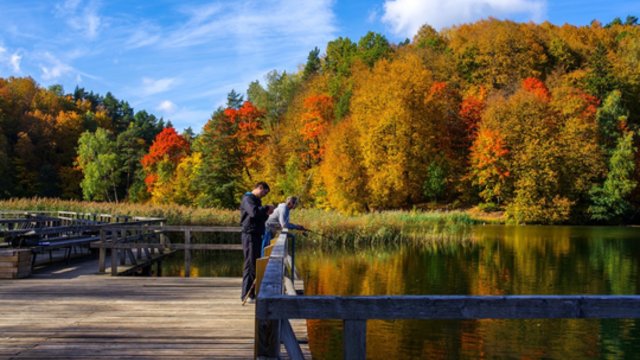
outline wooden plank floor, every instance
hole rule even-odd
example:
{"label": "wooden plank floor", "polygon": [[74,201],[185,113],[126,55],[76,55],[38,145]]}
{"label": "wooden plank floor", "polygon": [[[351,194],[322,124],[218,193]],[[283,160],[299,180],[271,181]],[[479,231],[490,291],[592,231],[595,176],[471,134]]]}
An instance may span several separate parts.
{"label": "wooden plank floor", "polygon": [[[239,298],[241,278],[170,278],[114,277],[103,275],[82,275],[69,279],[45,278],[36,274],[35,278],[16,280],[0,280],[0,359],[217,359],[248,359],[253,357],[255,306],[251,305],[242,306]],[[293,325],[298,338],[306,340],[306,323],[298,320]],[[303,345],[305,356],[310,358],[308,346]]]}

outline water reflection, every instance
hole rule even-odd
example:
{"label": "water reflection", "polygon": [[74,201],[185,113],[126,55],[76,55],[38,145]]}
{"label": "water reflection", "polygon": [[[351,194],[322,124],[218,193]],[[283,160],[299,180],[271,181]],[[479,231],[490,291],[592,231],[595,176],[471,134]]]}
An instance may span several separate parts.
{"label": "water reflection", "polygon": [[[297,262],[305,279],[306,293],[342,295],[461,294],[487,295],[506,294],[639,294],[638,261],[640,253],[640,229],[632,228],[544,226],[515,227],[503,226],[477,226],[463,238],[452,241],[437,241],[411,242],[401,246],[385,244],[373,246],[315,246],[308,242],[299,248]],[[633,358],[640,350],[640,334],[637,320],[557,320],[396,321],[368,321],[367,354],[370,359],[447,358],[541,358],[564,359]],[[342,357],[342,326],[340,321],[309,321],[309,340],[315,359],[333,359]]]}
{"label": "water reflection", "polygon": [[[218,250],[214,251],[194,250],[191,253],[191,277],[242,277],[242,270],[243,256],[242,251],[236,250],[222,251]],[[192,233],[191,243],[196,244],[240,244],[240,233]],[[177,251],[162,261],[162,276],[184,276],[184,251]],[[184,243],[183,234],[179,233],[172,233],[169,240],[176,243]]]}

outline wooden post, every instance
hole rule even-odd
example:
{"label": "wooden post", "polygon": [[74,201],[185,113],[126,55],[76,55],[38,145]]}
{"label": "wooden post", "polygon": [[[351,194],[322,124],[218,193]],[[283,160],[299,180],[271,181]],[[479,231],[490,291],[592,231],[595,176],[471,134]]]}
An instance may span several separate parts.
{"label": "wooden post", "polygon": [[[165,234],[161,231],[159,236],[160,238],[160,244],[165,245],[167,242],[167,238]],[[161,221],[159,225],[162,227],[164,227],[165,224],[164,221]]]}
{"label": "wooden post", "polygon": [[343,348],[344,359],[355,360],[365,360],[366,356],[366,320],[359,320],[345,319],[343,323],[344,327],[343,337],[344,341],[344,350]]}
{"label": "wooden post", "polygon": [[[288,319],[281,322],[281,335],[282,341],[285,346],[288,355],[290,359],[295,360],[304,360],[304,356],[297,340],[294,332]],[[348,360],[349,358],[344,357]]]}
{"label": "wooden post", "polygon": [[185,263],[185,277],[190,277],[191,267],[191,251],[190,247],[191,241],[191,232],[189,229],[185,229],[184,233],[185,241],[184,257]]}
{"label": "wooden post", "polygon": [[99,268],[98,272],[101,273],[105,273],[106,268],[105,264],[106,256],[106,232],[104,228],[100,228],[100,239],[99,260]]}
{"label": "wooden post", "polygon": [[[123,248],[122,251],[117,252],[120,254],[120,265],[124,266],[126,263],[126,256],[124,250]],[[125,240],[127,236],[127,232],[126,229],[120,229],[120,235],[124,243],[124,238]]]}
{"label": "wooden post", "polygon": [[284,259],[286,243],[286,232],[282,232],[279,236],[273,252],[270,256],[264,276],[260,294],[257,298],[256,309],[256,357],[261,358],[280,358],[281,330],[281,322],[279,319],[275,320],[269,320],[264,316],[270,311],[266,311],[265,305],[263,297],[278,296],[283,294],[283,288],[282,281],[284,274]]}
{"label": "wooden post", "polygon": [[119,231],[115,230],[112,230],[111,253],[111,275],[113,276],[117,276],[118,258],[118,249],[114,246],[117,245],[119,241],[118,240]]}

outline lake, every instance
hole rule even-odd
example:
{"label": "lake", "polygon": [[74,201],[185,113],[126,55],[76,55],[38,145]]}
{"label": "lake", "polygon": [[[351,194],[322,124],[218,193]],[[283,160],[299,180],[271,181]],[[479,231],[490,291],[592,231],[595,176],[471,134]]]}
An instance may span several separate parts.
{"label": "lake", "polygon": [[[304,281],[307,295],[452,295],[603,294],[639,294],[640,227],[514,226],[491,225],[468,227],[458,234],[436,239],[415,239],[398,244],[361,241],[356,244],[329,243],[325,241],[306,241],[304,236],[298,236],[296,264]],[[636,358],[640,352],[640,321],[627,319],[617,320],[536,319],[530,320],[370,320],[367,324],[367,359],[479,359],[483,358],[558,359],[611,359]],[[310,346],[315,359],[340,359],[342,355],[342,321],[308,320],[308,330]],[[193,276],[241,276],[242,253],[236,252],[194,252]],[[182,256],[178,255],[163,264],[163,276],[178,276],[182,274]]]}

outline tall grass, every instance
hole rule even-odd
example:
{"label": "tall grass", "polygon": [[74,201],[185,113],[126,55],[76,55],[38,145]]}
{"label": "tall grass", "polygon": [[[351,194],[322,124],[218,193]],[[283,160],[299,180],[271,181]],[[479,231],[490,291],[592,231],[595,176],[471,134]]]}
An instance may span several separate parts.
{"label": "tall grass", "polygon": [[311,237],[316,241],[356,245],[361,242],[372,243],[395,243],[410,240],[414,241],[457,238],[468,233],[470,226],[480,222],[463,212],[457,211],[448,212],[396,211],[388,211],[348,216],[334,212],[312,209],[294,210],[291,215],[292,222],[301,224],[315,232]]}
{"label": "tall grass", "polygon": [[239,226],[239,211],[203,208],[198,208],[176,205],[159,205],[124,203],[116,203],[73,201],[48,198],[21,198],[21,199],[0,200],[0,211],[13,210],[48,211],[69,211],[89,213],[149,217],[164,217],[169,225],[206,225]]}
{"label": "tall grass", "polygon": [[[427,212],[419,211],[388,211],[348,216],[335,212],[316,209],[296,209],[291,212],[291,222],[305,226],[313,231],[308,238],[318,241],[330,243],[387,242],[397,242],[409,239],[440,238],[451,238],[467,231],[470,225],[481,222],[467,213],[459,211],[444,212],[438,211]],[[0,211],[15,210],[48,211],[70,211],[133,216],[164,217],[169,225],[206,225],[239,226],[239,210],[198,208],[176,205],[161,205],[73,201],[45,198],[31,198],[29,199],[12,199],[0,201]]]}

